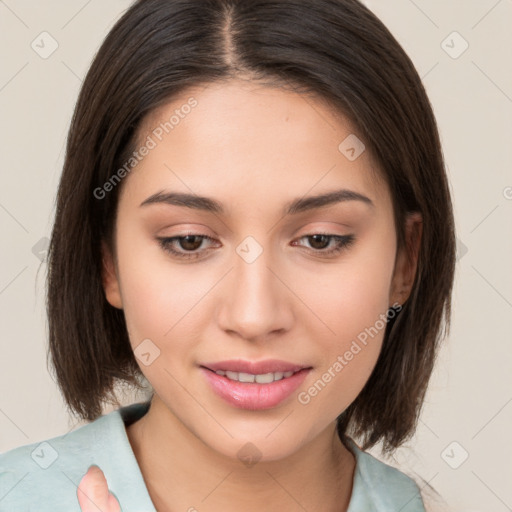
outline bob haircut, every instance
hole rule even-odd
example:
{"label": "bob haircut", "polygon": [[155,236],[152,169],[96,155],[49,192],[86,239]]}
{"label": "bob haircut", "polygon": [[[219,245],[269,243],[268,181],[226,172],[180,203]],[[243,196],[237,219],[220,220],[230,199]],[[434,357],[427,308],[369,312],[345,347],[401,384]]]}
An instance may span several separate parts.
{"label": "bob haircut", "polygon": [[47,301],[49,344],[47,355],[69,411],[90,422],[102,414],[102,403],[117,403],[116,383],[142,388],[142,376],[130,344],[123,311],[108,304],[102,285],[102,243],[113,249],[118,196],[124,180],[107,193],[98,193],[137,148],[139,127],[148,114],[191,86],[242,78],[322,98],[352,123],[378,165],[379,176],[389,188],[392,198],[398,249],[404,246],[406,213],[421,212],[423,223],[417,270],[411,294],[398,313],[387,322],[382,349],[372,375],[354,402],[337,419],[337,431],[341,438],[349,433],[359,438],[364,450],[382,441],[382,452],[391,452],[414,434],[441,339],[449,333],[451,310],[451,297],[455,267],[455,233],[451,199],[436,121],[422,82],[408,56],[381,21],[357,0],[171,0],[137,0],[116,23],[100,47],[83,82],[69,130],[64,164],[56,199],[56,209],[48,256]]}

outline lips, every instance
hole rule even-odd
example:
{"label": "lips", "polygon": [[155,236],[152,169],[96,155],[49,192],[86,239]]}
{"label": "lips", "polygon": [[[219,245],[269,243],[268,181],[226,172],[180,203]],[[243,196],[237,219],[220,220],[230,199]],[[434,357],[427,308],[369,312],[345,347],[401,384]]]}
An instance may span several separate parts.
{"label": "lips", "polygon": [[268,360],[257,362],[238,360],[230,360],[200,365],[202,372],[214,393],[231,405],[238,408],[256,410],[269,409],[277,406],[286,399],[301,385],[311,368],[306,366],[278,360]]}

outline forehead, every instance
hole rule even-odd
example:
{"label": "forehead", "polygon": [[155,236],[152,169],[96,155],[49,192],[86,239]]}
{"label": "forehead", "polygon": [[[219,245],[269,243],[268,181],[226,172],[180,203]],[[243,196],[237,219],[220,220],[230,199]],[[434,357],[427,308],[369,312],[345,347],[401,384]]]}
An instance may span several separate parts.
{"label": "forehead", "polygon": [[343,185],[377,198],[388,193],[371,153],[363,147],[364,141],[344,115],[325,100],[311,94],[299,94],[289,90],[241,80],[232,80],[191,87],[147,115],[139,126],[137,147],[141,147],[151,138],[153,147],[137,166],[137,170],[129,178],[132,190],[136,195],[153,193],[166,187],[192,188],[192,192],[204,195],[206,191],[220,197],[230,190],[267,194],[271,188],[274,195],[279,191],[284,195],[293,191],[293,196],[313,188],[317,191]]}

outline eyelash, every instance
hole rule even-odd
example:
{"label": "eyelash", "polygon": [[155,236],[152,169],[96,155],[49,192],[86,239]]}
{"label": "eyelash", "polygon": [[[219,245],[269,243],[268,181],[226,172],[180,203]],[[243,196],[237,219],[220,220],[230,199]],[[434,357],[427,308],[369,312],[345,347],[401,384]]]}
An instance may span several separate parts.
{"label": "eyelash", "polygon": [[[355,241],[355,236],[351,234],[349,235],[335,235],[321,232],[301,236],[299,240],[319,235],[327,237],[331,240],[336,240],[336,247],[327,250],[323,249],[316,250],[312,249],[308,250],[316,255],[319,255],[329,257],[334,257],[351,246]],[[214,241],[214,239],[206,235],[202,235],[193,233],[189,233],[184,235],[172,237],[157,237],[157,239],[164,250],[177,258],[186,259],[196,259],[201,257],[201,253],[195,252],[180,252],[172,248],[173,242],[184,239],[189,236],[200,238],[202,243],[203,240]]]}

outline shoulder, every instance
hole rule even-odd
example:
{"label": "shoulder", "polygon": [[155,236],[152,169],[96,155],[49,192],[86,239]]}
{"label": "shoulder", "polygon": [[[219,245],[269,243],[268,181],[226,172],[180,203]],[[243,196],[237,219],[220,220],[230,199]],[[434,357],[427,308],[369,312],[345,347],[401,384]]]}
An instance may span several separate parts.
{"label": "shoulder", "polygon": [[389,512],[399,510],[403,512],[426,512],[418,485],[412,478],[399,470],[379,460],[369,453],[363,451],[349,438],[350,447],[356,458],[356,468],[354,476],[353,494],[350,508],[348,512],[370,511],[381,512]]}
{"label": "shoulder", "polygon": [[108,456],[114,447],[111,441],[119,422],[123,421],[120,416],[114,411],[74,430],[66,434],[39,442],[21,446],[0,454],[0,510],[7,512],[22,512],[36,510],[40,512],[50,511],[55,512],[80,510],[76,496],[77,486],[90,465],[97,461],[99,455]]}

